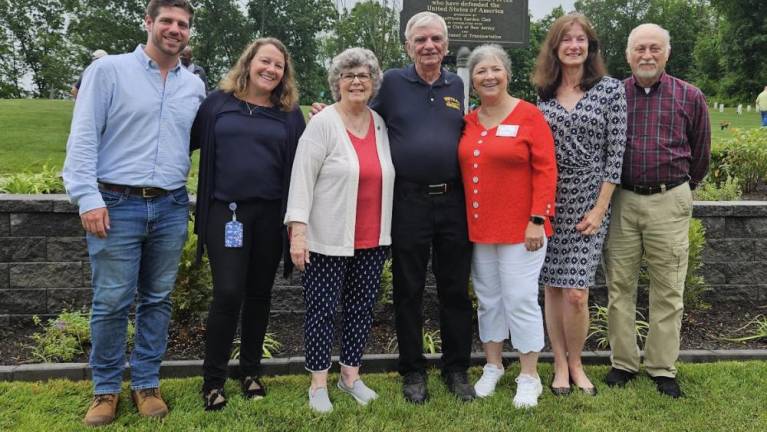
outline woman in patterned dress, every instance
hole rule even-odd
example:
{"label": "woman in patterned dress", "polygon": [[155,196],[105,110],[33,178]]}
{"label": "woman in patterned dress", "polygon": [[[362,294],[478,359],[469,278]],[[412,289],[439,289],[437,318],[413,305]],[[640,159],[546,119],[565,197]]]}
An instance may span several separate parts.
{"label": "woman in patterned dress", "polygon": [[587,18],[580,14],[567,14],[553,23],[538,56],[533,78],[539,97],[539,106],[550,126],[555,140],[558,177],[554,233],[549,242],[540,280],[545,287],[545,321],[555,360],[555,371],[551,386],[552,392],[557,395],[569,395],[571,382],[586,394],[595,395],[596,389],[584,372],[581,361],[581,353],[588,330],[588,289],[594,285],[595,273],[600,261],[610,215],[610,199],[616,185],[620,183],[622,163],[626,137],[626,107],[624,86],[619,80],[608,77],[595,32]]}

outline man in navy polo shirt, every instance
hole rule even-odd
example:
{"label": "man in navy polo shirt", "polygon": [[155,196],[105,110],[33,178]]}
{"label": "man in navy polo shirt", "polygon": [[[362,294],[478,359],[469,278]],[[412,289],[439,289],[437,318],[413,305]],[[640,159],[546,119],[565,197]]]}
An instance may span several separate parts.
{"label": "man in navy polo shirt", "polygon": [[403,376],[403,393],[406,400],[422,404],[428,397],[422,339],[423,315],[423,296],[428,259],[432,249],[432,268],[436,279],[439,301],[442,348],[442,376],[450,390],[461,400],[470,401],[476,396],[467,378],[471,346],[473,310],[467,291],[472,249],[468,237],[464,199],[457,157],[457,148],[463,126],[463,83],[457,75],[442,68],[441,64],[448,47],[447,27],[443,18],[431,12],[422,12],[413,16],[405,26],[406,49],[414,64],[401,69],[388,70],[384,75],[381,89],[371,105],[386,121],[396,175],[392,228],[393,275],[396,327],[399,351],[399,371]]}

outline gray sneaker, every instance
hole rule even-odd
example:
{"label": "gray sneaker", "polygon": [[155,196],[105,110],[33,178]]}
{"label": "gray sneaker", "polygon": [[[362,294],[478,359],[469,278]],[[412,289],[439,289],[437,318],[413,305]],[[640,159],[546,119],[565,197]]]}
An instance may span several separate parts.
{"label": "gray sneaker", "polygon": [[329,398],[328,391],[326,387],[320,387],[313,391],[309,388],[309,405],[312,410],[319,413],[328,413],[333,410],[333,406]]}
{"label": "gray sneaker", "polygon": [[361,405],[367,405],[371,401],[378,397],[377,393],[365,385],[363,381],[360,379],[355,380],[352,387],[348,387],[340,376],[337,386],[340,390],[349,394]]}

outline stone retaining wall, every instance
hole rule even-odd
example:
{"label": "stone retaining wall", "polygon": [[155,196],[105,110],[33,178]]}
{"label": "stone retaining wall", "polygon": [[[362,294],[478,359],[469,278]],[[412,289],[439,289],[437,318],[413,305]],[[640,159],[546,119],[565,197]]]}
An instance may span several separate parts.
{"label": "stone retaining wall", "polygon": [[[85,241],[76,208],[62,195],[0,195],[0,327],[28,322],[33,315],[46,316],[58,314],[63,309],[74,310],[88,307],[90,300],[90,270]],[[710,301],[748,301],[757,304],[767,303],[767,202],[740,201],[736,202],[695,202],[694,216],[701,219],[706,229],[707,244],[704,253],[702,274],[713,289],[707,294]],[[303,313],[303,302],[297,276],[288,282],[278,276],[273,296],[273,313]],[[427,308],[436,301],[433,286],[433,279],[430,274],[428,282]],[[603,281],[594,288],[593,297],[602,301],[605,297]]]}

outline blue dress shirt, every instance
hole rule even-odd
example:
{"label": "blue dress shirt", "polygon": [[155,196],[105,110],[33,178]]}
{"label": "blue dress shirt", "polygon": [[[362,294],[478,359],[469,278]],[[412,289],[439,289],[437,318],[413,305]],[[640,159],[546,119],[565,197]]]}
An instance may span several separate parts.
{"label": "blue dress shirt", "polygon": [[79,205],[80,214],[105,205],[99,192],[97,182],[101,182],[138,187],[156,187],[171,190],[185,186],[190,164],[190,132],[198,107],[206,95],[202,81],[179,63],[168,72],[166,79],[162,78],[158,65],[145,54],[143,45],[139,45],[132,53],[106,56],[92,63],[85,71],[74,110],[63,173],[66,190],[72,202]]}

